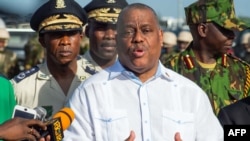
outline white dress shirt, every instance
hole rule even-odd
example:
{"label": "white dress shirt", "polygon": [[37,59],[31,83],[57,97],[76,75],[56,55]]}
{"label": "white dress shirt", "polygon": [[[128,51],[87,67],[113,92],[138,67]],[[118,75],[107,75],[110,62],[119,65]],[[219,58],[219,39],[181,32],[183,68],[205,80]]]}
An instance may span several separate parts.
{"label": "white dress shirt", "polygon": [[126,70],[118,60],[114,65],[94,75],[85,81],[77,88],[72,96],[69,100],[67,106],[71,108],[75,113],[75,118],[72,124],[64,133],[64,141],[123,141],[129,137],[131,129],[135,132],[136,136],[135,141],[174,141],[174,134],[179,131],[183,141],[223,141],[223,130],[217,118],[214,114],[207,96],[194,82],[166,68],[160,62],[156,74],[150,79],[143,83],[131,72]]}

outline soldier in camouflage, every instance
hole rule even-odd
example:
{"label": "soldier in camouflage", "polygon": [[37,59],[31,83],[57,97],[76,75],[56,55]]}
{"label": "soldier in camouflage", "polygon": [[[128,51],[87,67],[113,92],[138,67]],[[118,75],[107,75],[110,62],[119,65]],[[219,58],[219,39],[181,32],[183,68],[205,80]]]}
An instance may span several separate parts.
{"label": "soldier in camouflage", "polygon": [[185,8],[186,19],[193,37],[193,40],[185,51],[175,55],[175,56],[163,62],[164,65],[187,77],[197,83],[209,96],[215,114],[217,114],[221,108],[249,95],[249,82],[250,77],[249,70],[249,64],[229,54],[228,51],[231,47],[235,36],[234,31],[236,30],[240,31],[248,27],[245,23],[236,18],[234,8],[233,0],[201,0],[196,2]]}
{"label": "soldier in camouflage", "polygon": [[44,62],[45,52],[45,50],[39,42],[38,39],[38,34],[35,34],[34,36],[30,38],[28,42],[26,43],[24,48],[25,50],[25,57],[26,55],[25,62],[25,70],[29,70],[30,69],[38,64],[40,64]]}

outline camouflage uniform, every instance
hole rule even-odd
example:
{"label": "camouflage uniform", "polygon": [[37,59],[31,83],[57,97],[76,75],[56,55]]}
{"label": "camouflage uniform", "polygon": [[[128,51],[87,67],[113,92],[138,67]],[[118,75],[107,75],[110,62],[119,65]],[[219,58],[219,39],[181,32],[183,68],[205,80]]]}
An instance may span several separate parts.
{"label": "camouflage uniform", "polygon": [[[211,102],[214,112],[217,114],[221,108],[249,95],[249,82],[250,77],[249,70],[249,65],[245,62],[229,54],[222,54],[220,57],[216,58],[216,66],[212,69],[208,69],[204,68],[199,64],[193,51],[193,43],[191,43],[185,51],[177,54],[171,58],[162,62],[165,66],[172,69],[190,79],[197,83],[207,94]],[[244,23],[235,18],[235,15],[232,0],[219,0],[217,1],[210,1],[203,5],[198,5],[198,2],[190,5],[189,7],[185,8],[186,15],[188,24],[195,24],[203,22],[209,22],[213,21],[225,28],[229,29],[233,29],[242,30],[247,26]],[[206,16],[204,19],[204,14]]]}
{"label": "camouflage uniform", "polygon": [[11,78],[15,76],[15,75],[19,73],[19,70],[17,62],[17,57],[16,53],[13,52],[5,49],[4,51],[0,51],[0,72],[6,76],[6,77],[10,79]]}
{"label": "camouflage uniform", "polygon": [[25,50],[25,57],[26,55],[25,62],[25,70],[27,70],[38,64],[42,63],[44,60],[44,52],[45,50],[39,42],[38,39],[38,35],[36,34],[35,36],[30,39],[27,43],[24,48]]}
{"label": "camouflage uniform", "polygon": [[248,76],[247,77],[246,67],[250,67],[245,63],[244,63],[238,59],[230,55],[225,54],[225,56],[217,58],[217,63],[214,69],[215,70],[211,70],[203,68],[199,65],[195,58],[195,56],[191,48],[192,43],[184,52],[177,54],[172,58],[166,61],[164,65],[167,67],[172,69],[195,82],[207,93],[210,99],[213,108],[216,113],[218,113],[220,108],[230,104],[248,95],[249,88],[248,86],[244,94],[246,80]]}

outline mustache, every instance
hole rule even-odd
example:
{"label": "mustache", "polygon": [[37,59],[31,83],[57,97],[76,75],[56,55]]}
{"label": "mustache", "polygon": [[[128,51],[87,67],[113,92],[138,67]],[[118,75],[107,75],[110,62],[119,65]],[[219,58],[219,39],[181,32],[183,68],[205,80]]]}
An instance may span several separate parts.
{"label": "mustache", "polygon": [[101,46],[104,47],[116,47],[116,43],[114,42],[110,42],[106,41],[108,42],[102,42]]}
{"label": "mustache", "polygon": [[138,50],[147,50],[148,48],[148,47],[142,44],[134,44],[136,45],[133,45],[129,48],[133,51]]}

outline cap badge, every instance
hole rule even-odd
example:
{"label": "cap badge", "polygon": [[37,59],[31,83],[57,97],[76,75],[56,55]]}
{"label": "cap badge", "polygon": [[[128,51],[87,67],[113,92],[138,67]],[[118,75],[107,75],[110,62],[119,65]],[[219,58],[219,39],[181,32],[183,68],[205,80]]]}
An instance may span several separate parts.
{"label": "cap badge", "polygon": [[64,0],[56,0],[56,7],[55,8],[59,9],[67,7],[65,5],[65,4]]}
{"label": "cap badge", "polygon": [[107,0],[106,3],[116,3],[116,1],[114,0]]}

